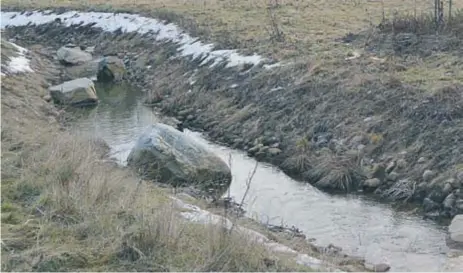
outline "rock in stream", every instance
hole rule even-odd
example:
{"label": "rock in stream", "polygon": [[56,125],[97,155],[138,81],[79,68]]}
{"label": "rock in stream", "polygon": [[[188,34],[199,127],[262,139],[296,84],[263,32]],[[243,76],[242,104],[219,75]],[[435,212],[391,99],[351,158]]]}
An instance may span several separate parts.
{"label": "rock in stream", "polygon": [[50,94],[54,101],[61,104],[70,105],[92,105],[98,103],[98,99],[93,81],[87,78],[81,78],[65,82],[59,85],[53,86],[49,88]]}
{"label": "rock in stream", "polygon": [[209,196],[217,198],[224,193],[231,183],[232,176],[229,168],[225,162],[201,145],[178,130],[168,125],[160,123],[156,123],[144,133],[139,138],[128,157],[128,166],[132,167],[143,177],[176,186],[182,186],[193,185],[204,191]]}
{"label": "rock in stream", "polygon": [[92,60],[92,55],[89,53],[85,51],[81,50],[81,48],[76,46],[76,45],[69,44],[60,48],[57,52],[57,56],[59,61],[64,64],[67,65],[77,65],[82,64],[88,62]]}

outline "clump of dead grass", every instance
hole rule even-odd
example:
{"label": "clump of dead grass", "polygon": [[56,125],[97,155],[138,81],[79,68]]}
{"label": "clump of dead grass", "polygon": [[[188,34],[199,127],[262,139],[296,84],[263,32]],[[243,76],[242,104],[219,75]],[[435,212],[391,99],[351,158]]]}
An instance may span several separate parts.
{"label": "clump of dead grass", "polygon": [[345,155],[336,155],[328,149],[323,149],[320,156],[316,158],[318,163],[314,165],[308,176],[317,187],[334,190],[335,191],[349,192],[356,189],[361,180],[365,178],[358,164],[358,160],[353,156],[347,154]]}
{"label": "clump of dead grass", "polygon": [[312,164],[310,155],[307,153],[303,152],[299,152],[285,160],[282,164],[282,168],[292,173],[304,173],[308,171],[312,168]]}

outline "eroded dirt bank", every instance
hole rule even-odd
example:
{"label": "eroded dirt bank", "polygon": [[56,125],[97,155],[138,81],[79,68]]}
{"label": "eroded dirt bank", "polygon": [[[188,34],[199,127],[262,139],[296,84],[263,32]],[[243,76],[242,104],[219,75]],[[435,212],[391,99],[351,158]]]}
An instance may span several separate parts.
{"label": "eroded dirt bank", "polygon": [[[30,26],[7,28],[4,35],[23,44],[47,44],[55,49],[67,42],[88,46],[96,46],[95,51],[103,55],[117,55],[124,58],[129,70],[128,80],[147,91],[147,102],[182,120],[186,127],[205,130],[212,139],[239,149],[245,149],[256,158],[276,165],[292,176],[330,191],[338,192],[362,190],[384,200],[421,203],[421,209],[427,216],[447,218],[463,212],[462,173],[463,151],[463,101],[461,83],[432,92],[404,84],[396,80],[380,62],[363,68],[364,57],[349,61],[339,60],[339,65],[346,67],[342,72],[332,73],[306,63],[292,63],[270,69],[245,65],[229,68],[224,64],[213,67],[198,66],[201,60],[192,62],[176,57],[178,45],[169,42],[155,43],[152,37],[135,33],[105,32],[88,25],[66,27],[59,22],[34,27]],[[370,78],[355,79],[356,71],[369,69],[384,73],[372,74]],[[454,50],[458,61],[458,49],[439,46],[436,50]],[[359,80],[363,83],[350,89],[350,82]],[[417,43],[407,45],[413,48],[421,46],[419,38]],[[381,37],[394,41],[393,37],[386,33]],[[452,37],[460,44],[461,36]]]}

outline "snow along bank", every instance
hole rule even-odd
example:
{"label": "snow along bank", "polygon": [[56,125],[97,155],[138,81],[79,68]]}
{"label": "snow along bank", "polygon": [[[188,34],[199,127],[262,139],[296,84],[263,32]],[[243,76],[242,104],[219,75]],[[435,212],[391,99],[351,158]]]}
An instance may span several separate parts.
{"label": "snow along bank", "polygon": [[[194,60],[202,60],[200,67],[212,61],[211,68],[223,62],[227,62],[227,67],[232,67],[246,64],[257,65],[265,59],[258,55],[245,56],[240,54],[235,50],[214,50],[214,44],[204,44],[196,38],[189,35],[176,25],[171,23],[167,24],[155,19],[133,14],[124,13],[90,12],[70,11],[60,14],[55,13],[52,11],[33,11],[31,12],[1,12],[1,29],[10,26],[24,26],[29,24],[36,25],[46,24],[58,20],[67,26],[76,25],[86,25],[91,24],[95,28],[100,28],[105,31],[112,32],[119,30],[123,32],[136,32],[151,35],[157,42],[166,41],[170,41],[179,45],[178,51],[180,56],[186,57],[190,57]],[[279,66],[279,64],[263,65],[269,69]]]}
{"label": "snow along bank", "polygon": [[[30,66],[30,60],[24,55],[27,53],[27,49],[26,49],[15,44],[10,42],[7,42],[11,45],[16,49],[17,56],[11,56],[9,61],[6,65],[2,64],[1,66],[1,70],[0,75],[4,76],[8,73],[14,74],[13,73],[33,72],[33,71]],[[2,20],[3,22],[3,17]]]}

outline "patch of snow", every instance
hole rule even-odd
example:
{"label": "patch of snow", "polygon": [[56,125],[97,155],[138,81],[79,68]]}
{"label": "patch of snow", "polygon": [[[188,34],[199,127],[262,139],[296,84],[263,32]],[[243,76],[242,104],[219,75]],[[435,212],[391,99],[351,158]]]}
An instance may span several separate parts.
{"label": "patch of snow", "polygon": [[193,85],[196,83],[195,74],[194,74],[190,76],[188,80],[190,85],[192,86]]}
{"label": "patch of snow", "polygon": [[[17,50],[17,52],[18,56],[10,57],[10,61],[6,67],[2,66],[2,70],[5,70],[10,73],[16,73],[33,72],[32,68],[30,66],[30,61],[27,57],[26,59],[25,53],[27,53],[27,49],[26,49],[15,44],[10,42],[10,44],[14,46]],[[7,75],[2,71],[1,74],[3,76]]]}
{"label": "patch of snow", "polygon": [[19,56],[11,58],[9,65],[9,71],[13,73],[28,72],[33,72],[33,71],[30,67],[29,63],[29,59],[28,59],[24,56]]}
{"label": "patch of snow", "polygon": [[283,90],[284,88],[280,86],[273,88],[270,90],[271,92],[276,91]]}
{"label": "patch of snow", "polygon": [[238,84],[233,84],[229,87],[231,88],[235,88],[238,87]]}
{"label": "patch of snow", "polygon": [[[12,26],[24,26],[30,24],[34,24],[38,25],[52,22],[58,19],[67,26],[78,24],[86,25],[92,23],[94,28],[100,28],[105,31],[112,32],[119,30],[123,32],[137,32],[141,34],[151,34],[156,41],[170,41],[179,45],[178,51],[181,56],[189,56],[195,59],[204,59],[200,65],[204,65],[210,61],[214,62],[210,66],[211,68],[224,61],[227,62],[227,67],[238,66],[244,64],[249,64],[256,65],[263,61],[262,57],[255,54],[251,56],[244,56],[240,54],[235,50],[213,50],[214,44],[204,44],[196,38],[184,33],[185,32],[173,23],[166,24],[158,20],[134,14],[122,13],[89,12],[69,11],[61,14],[57,14],[49,11],[34,11],[29,13],[13,12],[1,12],[1,28]],[[268,68],[278,66],[277,64],[265,66]]]}
{"label": "patch of snow", "polygon": [[275,63],[273,64],[267,64],[263,65],[264,68],[269,70],[277,67],[281,67],[283,65],[280,63]]}
{"label": "patch of snow", "polygon": [[[307,266],[313,269],[322,269],[324,270],[329,269],[335,271],[342,272],[338,269],[329,268],[329,265],[325,265],[322,260],[316,258],[308,255],[300,253],[289,247],[279,243],[272,241],[264,235],[254,230],[240,226],[235,225],[234,230],[239,234],[240,234],[250,241],[261,243],[268,249],[275,252],[294,254],[297,254],[296,261],[299,264]],[[181,212],[181,216],[190,221],[203,224],[221,225],[228,230],[233,229],[233,223],[227,218],[202,209],[194,205],[188,204],[177,198],[171,196],[171,198],[178,207],[189,211],[185,212]]]}

